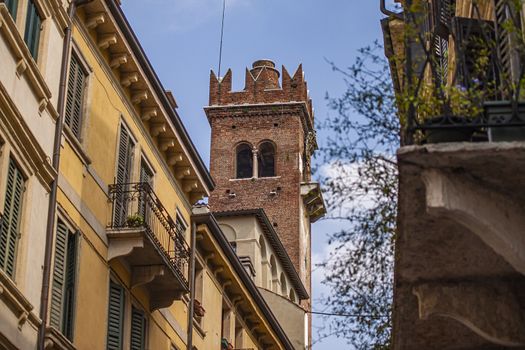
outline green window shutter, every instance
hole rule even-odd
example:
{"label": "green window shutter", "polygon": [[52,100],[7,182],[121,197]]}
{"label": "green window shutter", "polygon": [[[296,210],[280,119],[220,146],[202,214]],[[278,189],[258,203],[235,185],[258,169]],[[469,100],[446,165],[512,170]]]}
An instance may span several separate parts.
{"label": "green window shutter", "polygon": [[9,163],[7,178],[3,218],[0,227],[0,267],[12,278],[14,277],[17,245],[19,234],[20,219],[22,212],[22,203],[24,188],[24,179],[15,162],[11,159]]}
{"label": "green window shutter", "polygon": [[55,256],[52,285],[51,305],[50,316],[50,325],[59,330],[71,341],[73,337],[74,296],[75,298],[76,273],[77,239],[78,235],[71,232],[63,222],[59,220],[57,224],[56,240],[55,245]]}
{"label": "green window shutter", "polygon": [[[118,151],[116,184],[125,184],[130,182],[132,161],[133,161],[133,146],[134,146],[128,131],[123,125],[120,132],[119,147]],[[126,194],[117,194],[115,205],[114,222],[118,227],[125,223],[128,212],[128,204],[126,198]],[[122,186],[119,190],[125,190]]]}
{"label": "green window shutter", "polygon": [[145,350],[146,325],[146,320],[143,312],[133,307],[132,310],[131,329],[130,350]]}
{"label": "green window shutter", "polygon": [[6,0],[6,5],[13,19],[13,20],[17,21],[16,20],[18,5],[18,0]]}
{"label": "green window shutter", "polygon": [[69,232],[66,226],[60,221],[58,221],[56,231],[55,252],[52,288],[50,318],[50,325],[54,327],[58,330],[62,330],[62,307],[64,296],[64,290],[66,271],[67,240]]}
{"label": "green window shutter", "polygon": [[[147,183],[151,185],[153,180],[153,174],[151,170],[147,164],[144,160],[142,160],[140,166],[140,174],[139,181],[142,183]],[[146,210],[146,206],[147,200],[146,200],[141,196],[140,198],[139,196],[138,211],[139,215],[141,215],[144,219],[148,219],[146,217],[147,212]],[[141,194],[145,195],[146,191]]]}
{"label": "green window shutter", "polygon": [[110,282],[108,316],[107,343],[106,350],[122,350],[123,319],[124,317],[124,289],[116,283]]}
{"label": "green window shutter", "polygon": [[83,101],[86,79],[86,74],[80,63],[78,58],[73,54],[71,58],[68,81],[68,85],[66,103],[65,123],[73,133],[78,140],[81,136],[82,112]]}
{"label": "green window shutter", "polygon": [[41,19],[36,6],[33,0],[29,0],[26,21],[25,35],[24,38],[30,52],[34,59],[37,60],[38,52],[39,39],[40,35],[41,23]]}

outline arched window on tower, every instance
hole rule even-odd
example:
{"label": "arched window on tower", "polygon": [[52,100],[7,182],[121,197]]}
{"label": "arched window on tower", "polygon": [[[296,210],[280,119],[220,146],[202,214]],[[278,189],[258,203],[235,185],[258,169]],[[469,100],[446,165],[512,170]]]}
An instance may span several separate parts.
{"label": "arched window on tower", "polygon": [[259,177],[271,177],[275,176],[275,147],[272,142],[267,141],[262,143],[259,147],[258,154],[258,173]]}
{"label": "arched window on tower", "polygon": [[245,178],[251,178],[253,175],[253,154],[251,146],[246,143],[244,143],[237,146],[236,151],[236,178],[240,179]]}

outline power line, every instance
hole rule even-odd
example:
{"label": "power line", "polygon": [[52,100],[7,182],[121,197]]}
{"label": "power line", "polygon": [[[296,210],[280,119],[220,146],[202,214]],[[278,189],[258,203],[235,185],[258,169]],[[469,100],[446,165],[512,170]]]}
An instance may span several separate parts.
{"label": "power line", "polygon": [[378,319],[383,318],[388,318],[391,316],[386,315],[382,315],[362,314],[354,314],[334,313],[325,312],[313,311],[309,311],[307,312],[314,315],[331,316],[338,317],[359,318],[374,318]]}
{"label": "power line", "polygon": [[222,22],[221,25],[220,45],[219,57],[218,74],[218,76],[219,80],[221,77],[221,68],[222,60],[223,42],[224,30],[225,14],[226,4],[226,0],[223,0]]}

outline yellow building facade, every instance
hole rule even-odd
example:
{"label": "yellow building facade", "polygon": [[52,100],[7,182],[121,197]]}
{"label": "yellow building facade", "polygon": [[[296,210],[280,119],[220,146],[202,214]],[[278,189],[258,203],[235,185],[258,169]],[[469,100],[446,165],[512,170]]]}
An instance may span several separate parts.
{"label": "yellow building facade", "polygon": [[[1,61],[0,140],[0,194],[4,200],[0,204],[2,239],[15,246],[7,249],[0,241],[0,276],[1,298],[0,347],[10,349],[275,349],[294,349],[290,341],[209,211],[192,206],[211,192],[214,183],[177,115],[175,99],[161,85],[117,2],[110,0],[74,1],[76,7],[56,1],[21,0],[0,2]],[[46,260],[46,217],[55,182],[57,203],[51,203],[52,223],[50,258]],[[61,130],[59,147],[53,150],[53,136]],[[64,79],[60,82],[62,58],[65,63]],[[22,27],[30,34],[24,45]],[[29,86],[20,88],[15,78]]]}

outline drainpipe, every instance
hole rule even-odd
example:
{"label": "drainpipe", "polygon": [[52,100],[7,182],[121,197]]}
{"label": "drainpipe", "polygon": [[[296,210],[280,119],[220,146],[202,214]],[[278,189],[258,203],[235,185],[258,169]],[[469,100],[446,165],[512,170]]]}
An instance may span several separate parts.
{"label": "drainpipe", "polygon": [[57,176],[52,183],[51,186],[47,219],[45,251],[43,270],[43,276],[40,305],[40,314],[41,324],[39,328],[37,346],[37,350],[44,350],[45,346],[45,335],[47,323],[49,298],[49,294],[51,267],[51,261],[53,244],[57,196],[61,146],[65,109],[66,84],[72,37],[72,25],[75,12],[77,8],[94,0],[73,0],[68,10],[68,16],[70,23],[65,29],[62,54],[61,68],[57,109],[59,113],[59,117],[56,123],[54,139],[54,144],[52,162],[52,167],[57,171]]}
{"label": "drainpipe", "polygon": [[193,315],[194,311],[195,289],[195,269],[196,235],[196,223],[192,221],[191,230],[191,234],[190,257],[189,276],[190,294],[190,298],[188,306],[188,328],[187,333],[187,350],[193,350]]}

